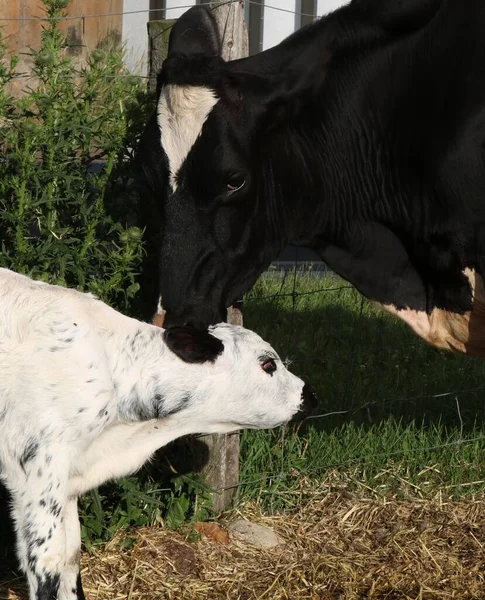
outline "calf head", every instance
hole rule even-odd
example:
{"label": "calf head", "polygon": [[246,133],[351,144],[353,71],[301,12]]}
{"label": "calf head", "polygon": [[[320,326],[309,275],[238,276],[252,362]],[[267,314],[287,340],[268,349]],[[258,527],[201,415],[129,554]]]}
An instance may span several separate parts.
{"label": "calf head", "polygon": [[301,174],[310,174],[292,159],[283,163],[275,150],[288,151],[288,139],[279,137],[283,125],[291,121],[303,89],[306,100],[317,89],[325,71],[309,74],[296,62],[282,78],[278,63],[285,62],[284,52],[274,60],[270,56],[253,65],[253,58],[226,62],[221,58],[218,31],[211,13],[202,7],[194,7],[184,14],[172,28],[168,54],[159,77],[159,94],[156,113],[148,125],[140,146],[140,163],[161,211],[160,288],[162,304],[167,313],[166,325],[191,323],[203,327],[225,320],[226,308],[242,297],[271,262],[290,241],[297,241],[301,217],[311,222],[312,212],[304,209],[305,193],[301,185]]}
{"label": "calf head", "polygon": [[[296,376],[290,373],[273,348],[253,332],[241,327],[221,323],[204,332],[189,326],[174,326],[167,329],[164,334],[167,347],[181,359],[180,372],[189,387],[186,391],[186,401],[181,409],[193,423],[196,429],[208,433],[220,433],[242,429],[252,429],[269,428],[304,417],[316,405],[316,397],[311,387]],[[188,365],[193,365],[194,373],[190,375]],[[176,369],[171,369],[172,376]]]}

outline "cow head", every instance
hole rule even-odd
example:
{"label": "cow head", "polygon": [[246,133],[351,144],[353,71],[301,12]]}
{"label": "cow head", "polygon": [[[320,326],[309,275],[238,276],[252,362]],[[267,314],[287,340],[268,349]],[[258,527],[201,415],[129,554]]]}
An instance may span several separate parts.
{"label": "cow head", "polygon": [[[226,308],[242,297],[287,244],[295,239],[306,193],[301,188],[302,166],[296,161],[289,166],[276,158],[277,151],[290,142],[285,138],[278,139],[278,125],[291,121],[290,106],[295,107],[295,90],[302,85],[302,69],[294,65],[295,79],[287,69],[283,80],[278,64],[264,52],[255,67],[252,58],[226,62],[220,57],[220,43],[216,24],[210,12],[201,7],[193,7],[177,21],[171,32],[168,55],[159,77],[156,114],[148,125],[140,149],[142,167],[151,183],[154,199],[161,206],[160,294],[168,325],[189,323],[203,327],[226,319]],[[292,171],[299,171],[299,184],[295,185]],[[284,54],[278,54],[279,63],[285,63]],[[312,220],[311,210],[305,219]]]}

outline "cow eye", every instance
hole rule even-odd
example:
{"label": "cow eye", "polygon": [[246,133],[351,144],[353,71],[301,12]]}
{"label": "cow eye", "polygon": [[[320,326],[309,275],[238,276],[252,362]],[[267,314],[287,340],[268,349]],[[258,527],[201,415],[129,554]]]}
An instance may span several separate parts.
{"label": "cow eye", "polygon": [[245,176],[237,174],[239,175],[234,175],[229,178],[226,183],[226,190],[227,194],[231,194],[243,188],[246,182]]}
{"label": "cow eye", "polygon": [[271,375],[276,371],[277,367],[275,362],[273,359],[269,359],[264,361],[261,365],[262,370],[267,373]]}

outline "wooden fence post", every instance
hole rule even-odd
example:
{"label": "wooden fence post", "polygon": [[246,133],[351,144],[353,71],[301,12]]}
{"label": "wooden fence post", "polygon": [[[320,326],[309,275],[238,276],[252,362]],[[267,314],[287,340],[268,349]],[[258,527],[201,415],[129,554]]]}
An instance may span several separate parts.
{"label": "wooden fence post", "polygon": [[[215,489],[224,490],[213,494],[212,502],[214,512],[218,512],[229,507],[236,492],[239,481],[239,433],[212,435],[205,439],[209,449],[209,461],[204,470],[207,482]],[[244,1],[237,0],[230,3],[217,1],[210,2],[217,22],[222,43],[222,57],[226,60],[232,60],[242,58],[248,55],[249,46],[247,25],[244,19]],[[242,303],[228,308],[228,323],[243,325],[242,308]]]}
{"label": "wooden fence post", "polygon": [[219,1],[211,1],[210,3],[217,21],[220,35],[222,42],[222,58],[225,60],[233,60],[246,57],[249,51],[248,29],[244,17],[244,0],[235,0],[229,3],[227,1],[223,2]]}
{"label": "wooden fence post", "polygon": [[[204,441],[207,445],[209,452],[209,460],[203,471],[207,482],[212,488],[219,491],[214,492],[212,500],[213,512],[219,512],[229,507],[236,491],[239,480],[239,433],[232,434],[212,435],[204,437]],[[222,55],[225,60],[233,60],[247,56],[249,47],[247,26],[244,19],[244,0],[235,0],[230,3],[218,1],[206,2],[214,12],[222,42]],[[149,89],[155,91],[157,75],[167,54],[169,33],[174,20],[148,22],[149,48]],[[242,301],[228,309],[227,319],[229,323],[243,325],[242,308]],[[163,315],[158,319],[158,314],[155,320],[158,324],[163,323]]]}
{"label": "wooden fence post", "polygon": [[170,30],[175,22],[174,20],[159,20],[157,21],[150,21],[147,23],[148,35],[149,78],[148,83],[148,88],[150,92],[155,92],[157,84],[157,76],[161,69],[163,61],[167,55]]}

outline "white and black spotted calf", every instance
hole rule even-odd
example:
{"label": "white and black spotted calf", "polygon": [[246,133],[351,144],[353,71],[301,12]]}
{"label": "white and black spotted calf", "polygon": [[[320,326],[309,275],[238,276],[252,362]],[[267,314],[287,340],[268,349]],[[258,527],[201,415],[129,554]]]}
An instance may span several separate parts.
{"label": "white and black spotted calf", "polygon": [[309,387],[288,371],[272,348],[257,335],[245,329],[224,324],[214,326],[207,332],[181,326],[166,330],[126,317],[89,295],[36,281],[0,268],[0,474],[11,493],[21,566],[28,578],[31,600],[78,600],[84,597],[79,573],[80,533],[77,506],[77,496],[107,481],[137,471],[158,448],[183,435],[193,433],[222,433],[244,428],[266,428],[280,425],[306,410],[314,399]]}

